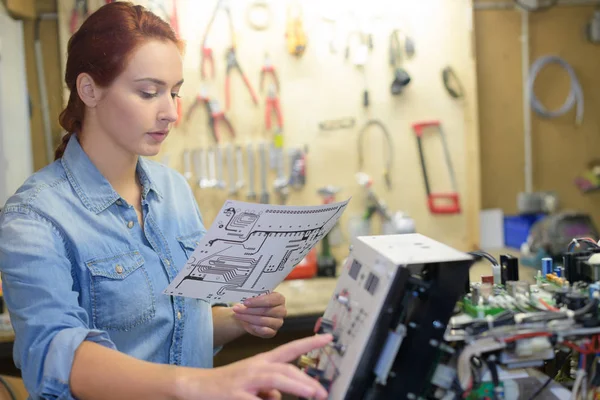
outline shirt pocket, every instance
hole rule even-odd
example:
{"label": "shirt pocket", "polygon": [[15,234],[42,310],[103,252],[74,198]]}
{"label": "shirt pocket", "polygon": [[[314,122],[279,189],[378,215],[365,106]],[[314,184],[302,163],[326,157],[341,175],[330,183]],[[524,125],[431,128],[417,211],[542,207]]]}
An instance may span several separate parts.
{"label": "shirt pocket", "polygon": [[119,253],[113,256],[90,260],[85,263],[91,275],[91,295],[93,324],[97,329],[105,330],[126,331],[146,322],[153,318],[155,314],[155,299],[151,282],[144,265],[144,259],[138,251]]}
{"label": "shirt pocket", "polygon": [[186,260],[190,258],[196,248],[199,244],[201,239],[202,239],[206,232],[205,230],[201,230],[188,235],[183,236],[179,236],[176,238],[185,254]]}

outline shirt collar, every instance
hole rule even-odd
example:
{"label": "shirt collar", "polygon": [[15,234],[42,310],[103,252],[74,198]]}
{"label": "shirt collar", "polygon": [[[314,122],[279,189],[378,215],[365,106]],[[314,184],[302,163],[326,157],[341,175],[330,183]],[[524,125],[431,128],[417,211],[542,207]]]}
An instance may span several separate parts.
{"label": "shirt collar", "polygon": [[[118,194],[107,180],[100,172],[85,153],[75,135],[71,136],[61,159],[61,162],[66,172],[67,178],[85,207],[97,214],[103,211],[121,197]],[[155,192],[158,198],[162,197],[155,184],[151,178],[149,173],[148,162],[140,156],[136,170],[143,188],[142,195],[145,199],[150,191]]]}

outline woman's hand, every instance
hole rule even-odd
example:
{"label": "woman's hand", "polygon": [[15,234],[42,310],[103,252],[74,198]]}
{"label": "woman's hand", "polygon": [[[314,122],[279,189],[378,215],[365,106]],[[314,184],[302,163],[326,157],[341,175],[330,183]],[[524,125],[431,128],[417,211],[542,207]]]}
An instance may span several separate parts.
{"label": "woman's hand", "polygon": [[305,398],[322,400],[327,399],[328,395],[326,391],[319,382],[288,362],[315,349],[323,347],[332,341],[332,335],[316,335],[308,338],[297,340],[281,346],[275,349],[229,365],[208,370],[200,370],[187,368],[178,376],[177,393],[177,398],[181,400],[200,400],[204,399],[217,400],[237,400],[280,399],[282,393]]}
{"label": "woman's hand", "polygon": [[243,304],[237,304],[233,306],[234,316],[241,324],[245,331],[253,335],[264,338],[270,338],[274,336],[281,327],[287,312],[285,305],[285,297],[276,291],[271,293],[246,300]]}

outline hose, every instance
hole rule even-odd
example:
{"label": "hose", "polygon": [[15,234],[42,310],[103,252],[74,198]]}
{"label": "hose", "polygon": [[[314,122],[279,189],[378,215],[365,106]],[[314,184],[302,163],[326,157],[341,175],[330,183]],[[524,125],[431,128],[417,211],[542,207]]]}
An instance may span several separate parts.
{"label": "hose", "polygon": [[[532,107],[538,115],[547,118],[554,118],[562,116],[571,110],[575,104],[577,104],[576,113],[576,124],[580,126],[583,120],[584,108],[584,104],[583,91],[580,83],[572,67],[563,59],[557,56],[545,56],[536,60],[531,67],[528,79],[527,85],[530,96]],[[569,94],[564,104],[558,110],[552,111],[547,110],[535,95],[534,88],[535,80],[541,69],[550,63],[554,63],[560,65],[567,71],[571,79],[571,86]]]}

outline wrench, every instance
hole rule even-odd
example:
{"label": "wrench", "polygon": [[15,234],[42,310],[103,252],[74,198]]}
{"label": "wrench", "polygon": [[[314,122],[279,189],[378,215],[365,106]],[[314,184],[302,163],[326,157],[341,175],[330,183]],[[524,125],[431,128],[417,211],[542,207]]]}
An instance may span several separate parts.
{"label": "wrench", "polygon": [[247,199],[251,201],[256,201],[256,195],[254,187],[255,172],[254,169],[254,152],[252,144],[249,143],[246,148],[247,159],[248,167],[248,188]]}
{"label": "wrench", "polygon": [[237,172],[237,177],[238,179],[236,183],[236,187],[239,191],[241,189],[245,186],[244,177],[243,155],[243,154],[241,146],[236,146],[236,150]]}
{"label": "wrench", "polygon": [[217,183],[215,172],[216,163],[215,158],[215,152],[214,148],[210,148],[208,151],[208,166],[209,176],[207,184],[207,187],[212,188],[216,187]]}
{"label": "wrench", "polygon": [[206,174],[209,169],[208,164],[208,150],[204,151],[203,149],[200,149],[200,169],[199,184],[201,188],[207,188],[211,187],[211,181]]}
{"label": "wrench", "polygon": [[277,160],[277,176],[274,182],[274,189],[278,195],[280,204],[285,204],[289,195],[288,180],[285,175],[284,154],[284,150],[281,148],[276,149]]}
{"label": "wrench", "polygon": [[191,166],[191,155],[189,150],[185,150],[183,153],[184,172],[183,175],[185,179],[189,181],[192,177]]}
{"label": "wrench", "polygon": [[204,174],[202,167],[202,159],[203,153],[204,153],[202,149],[198,149],[192,153],[192,158],[194,169],[194,173],[197,178],[197,181],[198,187],[202,187],[201,182],[203,178]]}
{"label": "wrench", "polygon": [[261,187],[260,202],[263,204],[269,204],[269,194],[267,190],[267,186],[266,182],[267,178],[267,158],[265,146],[264,142],[259,143],[259,149],[261,182]]}
{"label": "wrench", "polygon": [[233,146],[231,143],[226,146],[226,153],[228,173],[229,181],[229,195],[235,195],[237,192],[237,188],[235,180],[234,161],[234,153]]}
{"label": "wrench", "polygon": [[217,171],[216,186],[217,188],[221,189],[225,188],[226,184],[226,183],[223,178],[223,161],[222,156],[221,149],[219,145],[218,144],[215,148],[216,162],[216,171]]}

